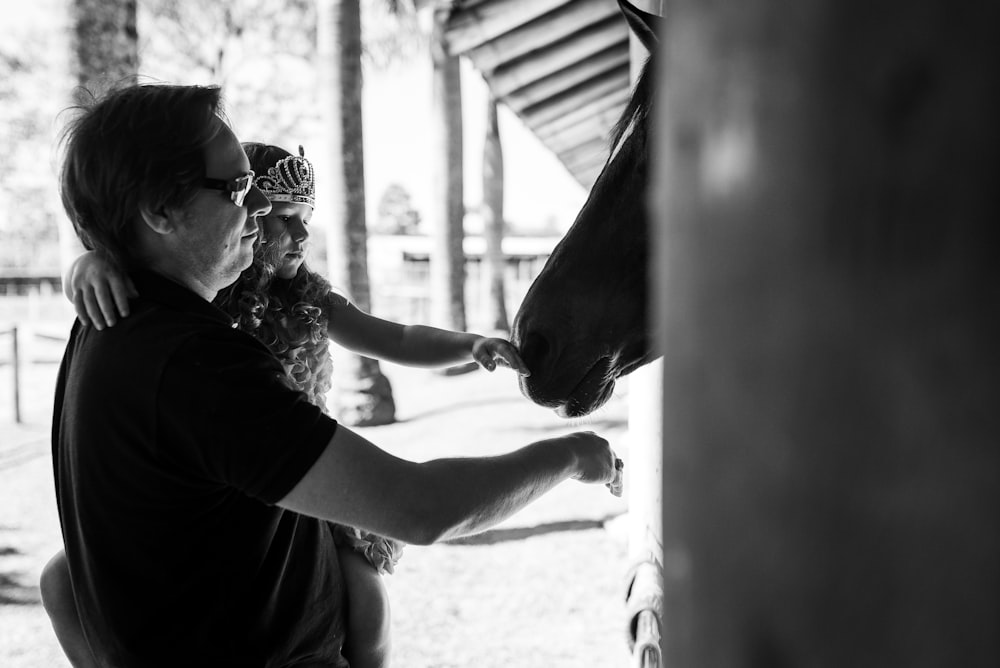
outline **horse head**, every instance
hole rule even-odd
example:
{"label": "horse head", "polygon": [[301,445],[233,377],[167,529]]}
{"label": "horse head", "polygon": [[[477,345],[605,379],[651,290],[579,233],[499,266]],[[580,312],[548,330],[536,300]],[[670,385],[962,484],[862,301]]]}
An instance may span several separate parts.
{"label": "horse head", "polygon": [[[648,232],[644,199],[649,177],[648,134],[655,76],[651,71],[652,56],[645,66],[623,114],[612,133],[611,154],[576,219],[528,291],[514,319],[512,338],[532,374],[521,378],[521,391],[535,403],[553,408],[564,417],[584,416],[604,404],[612,393],[617,378],[654,359],[647,319]],[[636,34],[652,55],[655,51],[658,17],[638,10],[622,0],[618,1],[632,32]]]}

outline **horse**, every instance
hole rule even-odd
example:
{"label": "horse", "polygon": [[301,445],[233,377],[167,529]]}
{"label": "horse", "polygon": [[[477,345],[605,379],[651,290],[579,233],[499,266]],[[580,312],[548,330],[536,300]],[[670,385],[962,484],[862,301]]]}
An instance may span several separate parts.
{"label": "horse", "polygon": [[[524,296],[512,326],[512,337],[531,373],[520,378],[521,393],[537,404],[551,408],[564,417],[579,417],[593,412],[611,397],[616,379],[655,359],[647,312],[648,231],[645,195],[649,178],[649,131],[655,79],[652,56],[644,66],[623,113],[611,132],[611,153],[574,222]],[[659,17],[639,10],[623,0],[618,2],[630,29],[652,55],[656,52]]]}

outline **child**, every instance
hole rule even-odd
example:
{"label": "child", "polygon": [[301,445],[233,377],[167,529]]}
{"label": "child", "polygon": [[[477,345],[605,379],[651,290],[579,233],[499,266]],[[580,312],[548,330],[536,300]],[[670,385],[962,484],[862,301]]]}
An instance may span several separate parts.
{"label": "child", "polygon": [[[360,355],[414,366],[439,367],[473,360],[492,372],[498,363],[528,373],[514,346],[505,340],[417,325],[402,325],[366,314],[333,290],[326,279],[306,267],[305,258],[309,235],[308,227],[314,205],[315,182],[311,162],[275,146],[247,142],[243,145],[255,175],[254,184],[271,201],[271,212],[258,219],[261,237],[251,265],[234,285],[220,293],[215,303],[233,317],[239,327],[267,345],[284,365],[290,386],[305,393],[313,403],[326,410],[326,394],[332,384],[329,339]],[[387,594],[378,573],[392,571],[403,546],[396,541],[348,527],[332,524],[348,597],[347,636],[344,653],[353,668],[385,667],[389,654],[389,618]],[[128,296],[136,292],[129,279],[94,253],[86,253],[72,265],[65,289],[82,323],[101,329],[128,315]],[[41,582],[43,601],[61,645],[75,667],[93,665],[75,612],[65,557],[61,552],[47,564]]]}

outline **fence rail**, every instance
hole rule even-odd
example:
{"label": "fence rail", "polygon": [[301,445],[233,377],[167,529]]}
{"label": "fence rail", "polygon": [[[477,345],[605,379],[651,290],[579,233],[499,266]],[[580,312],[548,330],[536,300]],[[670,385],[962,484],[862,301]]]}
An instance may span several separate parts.
{"label": "fence rail", "polygon": [[11,366],[11,408],[15,424],[23,423],[22,403],[26,364],[33,364],[51,363],[58,360],[26,354],[26,348],[31,349],[30,343],[39,342],[51,344],[57,343],[64,344],[67,340],[65,336],[38,331],[29,326],[25,327],[17,324],[0,326],[0,367]]}
{"label": "fence rail", "polygon": [[11,346],[12,384],[12,406],[15,423],[20,424],[22,421],[20,407],[20,359],[18,330],[17,326],[13,326],[6,330],[0,330],[0,337],[7,336],[11,336]]}

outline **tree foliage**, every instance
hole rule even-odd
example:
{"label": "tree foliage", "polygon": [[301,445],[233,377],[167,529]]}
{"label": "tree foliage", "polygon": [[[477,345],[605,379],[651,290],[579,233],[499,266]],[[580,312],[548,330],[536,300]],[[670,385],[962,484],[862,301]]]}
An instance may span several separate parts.
{"label": "tree foliage", "polygon": [[[278,144],[293,151],[301,144],[311,158],[321,153],[322,137],[318,95],[316,2],[312,0],[242,0],[238,2],[190,2],[186,0],[137,0],[138,65],[139,81],[187,84],[220,84],[224,89],[228,116],[241,138]],[[30,269],[58,273],[57,221],[64,216],[56,190],[56,137],[65,117],[59,113],[71,106],[74,83],[71,73],[70,4],[55,0],[39,0],[13,8],[14,0],[1,0],[0,15],[18,17],[18,26],[0,42],[0,148],[5,158],[0,164],[0,270],[24,273]],[[412,57],[425,45],[411,0],[366,1],[361,2],[365,61],[379,68],[394,59]],[[325,249],[318,245],[317,254],[321,257]]]}
{"label": "tree foliage", "polygon": [[65,34],[53,29],[61,26],[60,22],[51,20],[49,3],[44,0],[19,11],[17,30],[10,30],[0,42],[0,153],[0,232],[0,272],[8,274],[57,274],[59,270],[57,234],[57,217],[63,215],[57,193],[55,176],[57,159],[55,148],[57,117],[69,104],[69,95],[72,85],[66,65]]}
{"label": "tree foliage", "polygon": [[364,60],[377,68],[385,68],[395,62],[416,57],[426,52],[429,44],[429,31],[420,25],[418,14],[412,1],[396,0],[373,1],[362,2],[362,32],[363,52]]}
{"label": "tree foliage", "polygon": [[71,67],[78,86],[74,98],[83,103],[89,102],[94,96],[99,97],[108,89],[135,83],[138,66],[137,31],[137,0],[73,0],[69,3],[72,26],[70,31],[72,48]]}
{"label": "tree foliage", "polygon": [[[326,127],[326,150],[328,158],[331,214],[328,223],[330,259],[330,275],[335,285],[346,286],[355,304],[365,311],[370,310],[370,285],[367,264],[367,223],[365,215],[365,195],[362,105],[362,53],[360,0],[319,0],[317,51],[320,58],[320,83],[323,120]],[[392,423],[395,419],[395,405],[390,384],[375,359],[354,354],[336,356],[340,372],[336,377],[337,418],[348,425],[371,426]]]}
{"label": "tree foliage", "polygon": [[421,221],[421,215],[413,206],[411,195],[403,186],[397,183],[391,183],[385,189],[379,201],[377,209],[377,219],[373,231],[384,234],[394,234],[409,235],[418,233]]}
{"label": "tree foliage", "polygon": [[175,83],[211,83],[223,86],[229,115],[242,138],[277,144],[293,150],[300,144],[318,144],[318,123],[315,62],[316,42],[316,20],[315,3],[309,0],[244,0],[238,3],[192,2],[181,0],[140,0],[140,72],[150,78]]}

